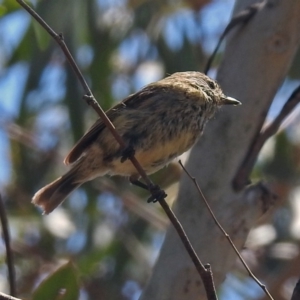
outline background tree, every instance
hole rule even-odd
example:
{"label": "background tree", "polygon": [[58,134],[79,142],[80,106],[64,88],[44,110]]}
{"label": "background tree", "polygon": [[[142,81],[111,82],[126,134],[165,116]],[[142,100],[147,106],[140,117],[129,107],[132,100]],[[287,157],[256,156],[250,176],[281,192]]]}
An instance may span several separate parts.
{"label": "background tree", "polygon": [[[84,186],[70,197],[63,206],[48,216],[42,216],[30,203],[31,197],[38,188],[63,173],[62,159],[71,146],[98,116],[81,101],[82,92],[63,55],[46,33],[12,0],[2,0],[1,5],[2,16],[0,23],[1,71],[0,75],[1,101],[2,190],[11,226],[18,282],[18,295],[29,298],[41,279],[50,274],[69,259],[75,262],[76,274],[81,286],[80,299],[137,299],[149,278],[152,265],[161,245],[167,223],[158,206],[145,204],[143,191],[130,187],[127,181],[121,178],[102,178]],[[94,1],[36,1],[35,9],[58,32],[63,32],[66,41],[90,84],[94,94],[104,109],[150,82],[176,71],[203,70],[204,64],[226,24],[233,1]],[[282,2],[269,1],[248,24],[235,30],[225,51],[218,56],[210,75],[215,76],[221,54],[224,59],[218,74],[219,81],[227,93],[243,101],[243,106],[234,112],[223,112],[208,126],[202,141],[192,152],[187,167],[198,180],[218,217],[240,247],[244,244],[248,231],[262,212],[260,198],[261,190],[254,188],[252,194],[234,193],[231,187],[232,179],[245,155],[253,137],[260,129],[269,106],[288,71],[288,77],[268,116],[272,119],[293,89],[295,82],[299,77],[297,56],[289,69],[299,43],[298,23],[300,10],[297,1],[290,0]],[[289,299],[281,291],[291,292],[294,278],[299,271],[294,267],[298,257],[297,193],[299,165],[298,157],[299,139],[297,135],[298,125],[294,116],[280,134],[269,142],[253,173],[254,178],[272,179],[272,189],[280,196],[275,208],[250,234],[246,256],[259,277],[268,284],[276,299]],[[228,279],[220,289],[220,299],[256,299],[262,295],[260,289],[249,280],[240,266],[232,267],[235,257],[204,208],[191,182],[183,177],[176,208],[182,222],[203,260],[211,263],[218,284],[230,270]],[[198,291],[198,281],[177,237],[169,231],[151,280],[142,297],[154,299],[184,299],[185,294],[190,300],[194,291]],[[181,169],[175,163],[154,176],[153,180],[167,189],[170,201],[175,198]],[[239,1],[235,11],[239,11],[254,1]],[[7,267],[3,264],[1,273],[5,274]],[[3,290],[6,277],[2,274]],[[65,269],[60,269],[60,274],[65,274]]]}

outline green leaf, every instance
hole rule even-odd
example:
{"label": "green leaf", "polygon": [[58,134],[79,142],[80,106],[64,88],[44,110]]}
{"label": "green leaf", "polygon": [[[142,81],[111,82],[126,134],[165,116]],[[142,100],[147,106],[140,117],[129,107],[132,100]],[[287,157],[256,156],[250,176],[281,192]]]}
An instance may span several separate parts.
{"label": "green leaf", "polygon": [[51,37],[49,35],[45,30],[39,23],[35,22],[32,23],[35,34],[39,47],[41,50],[45,50],[49,45]]}
{"label": "green leaf", "polygon": [[33,294],[32,300],[43,300],[47,299],[56,300],[77,300],[79,297],[79,285],[77,276],[77,272],[72,262],[68,262],[53,273],[40,284]]}
{"label": "green leaf", "polygon": [[1,5],[0,6],[0,17],[4,15],[7,11],[7,8],[5,6]]}
{"label": "green leaf", "polygon": [[10,13],[18,9],[21,9],[21,6],[14,0],[4,0],[1,4],[1,6],[5,8],[6,13]]}

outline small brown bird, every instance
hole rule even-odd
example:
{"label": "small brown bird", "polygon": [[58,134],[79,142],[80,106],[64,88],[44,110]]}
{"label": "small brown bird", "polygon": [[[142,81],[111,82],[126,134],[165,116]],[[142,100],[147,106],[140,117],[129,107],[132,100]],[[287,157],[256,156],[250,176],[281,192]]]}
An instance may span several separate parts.
{"label": "small brown bird", "polygon": [[[165,166],[172,160],[192,147],[201,135],[206,123],[222,105],[240,105],[239,101],[225,96],[216,82],[200,72],[178,72],[157,82],[148,85],[138,92],[129,96],[124,100],[107,111],[107,115],[126,144],[135,150],[135,156],[147,174],[153,173]],[[66,164],[72,164],[71,168],[67,173],[38,191],[34,196],[32,202],[43,209],[46,214],[54,210],[75,189],[85,182],[106,174],[115,175],[130,176],[133,181],[139,177],[137,172],[130,160],[122,160],[123,152],[120,146],[100,118],[98,119],[72,149],[63,162]]]}

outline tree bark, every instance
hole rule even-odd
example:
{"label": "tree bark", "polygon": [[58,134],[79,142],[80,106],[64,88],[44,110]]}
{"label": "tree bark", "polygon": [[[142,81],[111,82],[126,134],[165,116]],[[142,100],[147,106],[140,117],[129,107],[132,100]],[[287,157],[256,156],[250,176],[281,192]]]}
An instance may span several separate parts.
{"label": "tree bark", "polygon": [[[265,1],[259,11],[248,24],[236,27],[228,38],[223,61],[219,70],[217,79],[226,94],[241,101],[243,106],[223,108],[214,119],[209,122],[202,138],[192,150],[186,167],[197,180],[217,217],[234,242],[238,249],[241,249],[252,226],[271,204],[261,184],[253,185],[238,193],[232,189],[232,180],[248,149],[255,135],[261,128],[268,110],[276,92],[286,76],[300,42],[300,1],[296,0],[274,1]],[[187,233],[202,262],[211,264],[216,286],[220,285],[237,258],[227,240],[216,226],[200,198],[191,180],[184,175],[181,180],[178,198],[174,206],[174,210]],[[169,226],[164,243],[150,279],[141,296],[140,300],[164,300],[205,299],[205,293],[200,279],[173,228]],[[236,2],[235,13],[258,1],[240,0]]]}

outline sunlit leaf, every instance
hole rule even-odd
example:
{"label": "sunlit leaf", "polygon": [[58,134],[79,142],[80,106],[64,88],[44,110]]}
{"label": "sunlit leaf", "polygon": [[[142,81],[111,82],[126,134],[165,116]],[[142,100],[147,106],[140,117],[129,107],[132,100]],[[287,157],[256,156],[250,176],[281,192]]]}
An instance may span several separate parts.
{"label": "sunlit leaf", "polygon": [[77,275],[77,272],[72,262],[68,262],[53,273],[40,284],[33,294],[32,300],[44,300],[48,299],[55,300],[77,300],[79,296],[79,287]]}
{"label": "sunlit leaf", "polygon": [[4,6],[6,10],[7,13],[9,13],[15,10],[20,8],[20,5],[16,2],[18,1],[12,0],[5,0],[2,2],[2,6]]}
{"label": "sunlit leaf", "polygon": [[0,5],[0,16],[2,16],[7,12],[7,8],[3,5]]}

